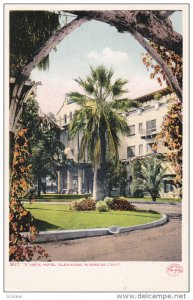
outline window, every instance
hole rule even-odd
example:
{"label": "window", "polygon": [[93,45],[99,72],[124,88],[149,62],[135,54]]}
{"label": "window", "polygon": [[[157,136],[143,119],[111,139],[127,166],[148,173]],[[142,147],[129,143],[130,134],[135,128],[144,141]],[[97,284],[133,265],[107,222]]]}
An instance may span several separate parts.
{"label": "window", "polygon": [[139,155],[142,155],[143,153],[143,144],[140,144],[139,147]]}
{"label": "window", "polygon": [[135,134],[135,125],[131,125],[133,126],[128,126],[129,132],[128,131],[128,136],[134,136]]}
{"label": "window", "polygon": [[67,116],[68,115],[64,114],[64,124],[68,123],[67,122]]}
{"label": "window", "polygon": [[72,116],[73,116],[72,112],[70,112],[70,122],[72,120]]}
{"label": "window", "polygon": [[135,155],[135,146],[129,146],[131,147],[127,147],[127,157],[129,158],[130,157],[134,157]]}
{"label": "window", "polygon": [[146,122],[146,126],[147,134],[153,134],[151,133],[156,132],[156,119],[152,120]]}
{"label": "window", "polygon": [[148,145],[147,143],[147,152],[149,153],[153,153],[152,147],[153,145],[153,143],[149,143]]}
{"label": "window", "polygon": [[173,191],[174,189],[173,184],[167,181],[164,181],[164,193],[168,193]]}
{"label": "window", "polygon": [[157,145],[154,144],[156,143],[148,143],[147,146],[147,153],[152,154],[150,153],[154,154],[152,153],[157,153]]}
{"label": "window", "polygon": [[138,125],[138,132],[141,133],[142,133],[142,129],[143,125],[144,124],[140,123]]}

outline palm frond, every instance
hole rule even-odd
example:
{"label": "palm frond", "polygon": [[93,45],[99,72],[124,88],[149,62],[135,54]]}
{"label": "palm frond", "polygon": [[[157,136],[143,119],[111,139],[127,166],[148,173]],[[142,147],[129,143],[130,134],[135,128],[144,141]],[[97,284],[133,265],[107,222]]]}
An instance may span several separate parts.
{"label": "palm frond", "polygon": [[[80,150],[80,157],[84,155],[85,151],[87,151],[90,158],[94,164],[98,164],[103,161],[102,157],[106,154],[103,145],[109,149],[109,156],[116,160],[118,157],[118,149],[120,142],[119,134],[124,134],[128,133],[128,126],[125,117],[116,111],[118,109],[122,109],[122,110],[137,106],[137,104],[128,100],[127,98],[122,98],[119,102],[118,97],[127,92],[125,85],[127,84],[127,80],[119,78],[112,84],[113,68],[108,69],[101,65],[96,68],[90,67],[91,71],[90,75],[85,78],[85,80],[79,78],[75,80],[84,89],[84,95],[80,93],[76,92],[69,94],[73,101],[80,105],[80,110],[76,112],[70,125],[70,137],[73,138],[80,129],[82,133],[82,136]],[[100,135],[100,127],[104,133],[105,143],[102,142],[102,138]]]}
{"label": "palm frond", "polygon": [[85,96],[78,92],[73,92],[69,93],[70,100],[71,98],[72,100],[72,101],[80,105],[80,106],[84,105],[86,99]]}
{"label": "palm frond", "polygon": [[124,99],[115,100],[110,103],[110,106],[115,109],[125,110],[125,111],[132,108],[138,108],[142,105],[137,101],[131,100],[132,99],[122,98]]}
{"label": "palm frond", "polygon": [[128,92],[128,90],[126,89],[124,89],[124,87],[128,82],[129,81],[119,78],[114,82],[114,83],[111,88],[112,89],[112,93],[114,97],[118,96],[122,96],[121,95]]}
{"label": "palm frond", "polygon": [[145,159],[140,161],[140,169],[138,169],[138,171],[133,174],[134,178],[131,186],[134,191],[137,186],[140,186],[144,191],[148,191],[151,194],[157,195],[159,192],[163,184],[163,180],[165,176],[166,170],[166,168],[163,169],[161,166],[161,161],[159,161],[156,157],[152,157],[152,158]]}

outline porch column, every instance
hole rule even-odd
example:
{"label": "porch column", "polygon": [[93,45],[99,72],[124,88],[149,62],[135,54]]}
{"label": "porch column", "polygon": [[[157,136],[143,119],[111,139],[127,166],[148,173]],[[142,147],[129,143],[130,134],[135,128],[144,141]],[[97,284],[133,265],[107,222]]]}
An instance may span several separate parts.
{"label": "porch column", "polygon": [[67,172],[67,193],[69,194],[71,192],[72,188],[72,183],[73,185],[72,178],[72,174],[71,170],[68,169]]}
{"label": "porch column", "polygon": [[61,193],[62,189],[63,191],[64,185],[64,175],[63,171],[59,171],[57,172],[58,180],[58,193]]}
{"label": "porch column", "polygon": [[58,193],[62,192],[61,191],[61,171],[57,171],[58,181]]}
{"label": "porch column", "polygon": [[78,194],[81,194],[82,192],[82,185],[83,177],[82,170],[80,169],[78,169]]}

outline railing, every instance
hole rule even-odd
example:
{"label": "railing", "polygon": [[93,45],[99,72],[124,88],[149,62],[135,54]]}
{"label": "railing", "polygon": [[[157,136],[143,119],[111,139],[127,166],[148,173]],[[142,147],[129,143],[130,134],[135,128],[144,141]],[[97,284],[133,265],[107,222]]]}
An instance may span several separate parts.
{"label": "railing", "polygon": [[65,126],[69,124],[69,122],[65,122],[63,118],[61,121],[61,126]]}
{"label": "railing", "polygon": [[156,128],[149,128],[147,129],[143,129],[139,131],[139,134],[142,136],[140,137],[144,137],[153,136],[157,134],[157,132]]}

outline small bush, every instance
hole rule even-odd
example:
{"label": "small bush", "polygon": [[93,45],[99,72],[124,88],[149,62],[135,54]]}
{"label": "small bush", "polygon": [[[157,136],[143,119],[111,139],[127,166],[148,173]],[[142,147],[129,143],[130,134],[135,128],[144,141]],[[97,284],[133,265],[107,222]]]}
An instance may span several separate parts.
{"label": "small bush", "polygon": [[132,197],[137,198],[144,198],[144,194],[142,190],[137,190],[133,192]]}
{"label": "small bush", "polygon": [[113,201],[113,198],[109,197],[105,197],[103,201],[107,204],[108,208],[110,208]]}
{"label": "small bush", "polygon": [[107,212],[109,208],[106,202],[104,201],[98,201],[96,204],[96,209],[100,212]]}
{"label": "small bush", "polygon": [[70,205],[70,209],[73,210],[82,211],[86,211],[95,210],[96,208],[96,203],[93,199],[89,198],[85,199],[82,199],[77,201],[73,201]]}
{"label": "small bush", "polygon": [[118,200],[127,200],[128,202],[128,198],[123,196],[121,196],[119,197],[115,198]]}
{"label": "small bush", "polygon": [[135,210],[136,207],[132,204],[126,199],[123,197],[119,197],[121,198],[114,199],[110,206],[110,209],[115,210]]}

